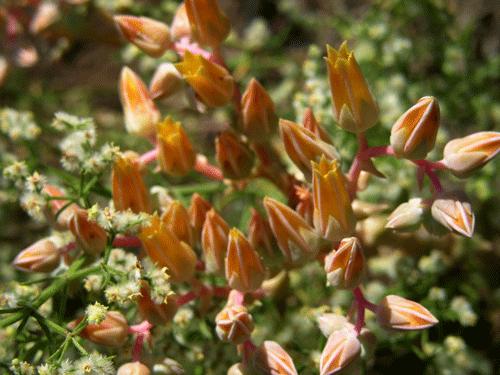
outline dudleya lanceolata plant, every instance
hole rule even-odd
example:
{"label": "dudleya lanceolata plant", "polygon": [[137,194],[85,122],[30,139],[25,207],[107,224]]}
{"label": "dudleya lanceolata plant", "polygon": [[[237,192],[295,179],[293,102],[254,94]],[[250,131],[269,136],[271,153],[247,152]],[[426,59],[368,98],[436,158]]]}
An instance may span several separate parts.
{"label": "dudleya lanceolata plant", "polygon": [[[439,102],[432,96],[422,97],[395,122],[385,145],[372,147],[365,131],[378,125],[380,111],[353,53],[345,42],[336,50],[328,45],[325,60],[331,92],[333,119],[343,131],[354,133],[358,150],[350,166],[344,165],[334,140],[307,109],[301,125],[280,117],[268,91],[254,78],[243,88],[225,64],[223,43],[230,33],[230,22],[215,0],[187,0],[177,10],[171,25],[145,17],[115,15],[116,24],[127,41],[154,58],[173,50],[181,61],[175,64],[160,64],[149,86],[128,67],[124,67],[117,84],[124,115],[124,127],[130,136],[149,140],[152,149],[142,154],[106,143],[97,151],[97,130],[92,120],[56,113],[53,127],[68,134],[61,144],[62,164],[66,172],[79,176],[76,185],[65,189],[19,162],[3,171],[12,180],[25,184],[22,205],[29,213],[46,217],[55,232],[21,251],[11,264],[18,270],[45,274],[42,291],[25,291],[25,297],[3,297],[4,308],[0,328],[15,328],[19,337],[34,330],[45,336],[49,352],[38,343],[23,358],[12,361],[12,372],[22,374],[37,370],[41,374],[115,373],[112,356],[121,353],[118,374],[183,373],[180,365],[170,360],[154,367],[147,357],[157,330],[170,323],[182,325],[182,319],[173,318],[181,307],[197,299],[198,315],[217,308],[214,330],[224,345],[236,345],[242,360],[226,370],[228,374],[298,374],[293,356],[270,336],[257,346],[251,336],[260,326],[253,314],[259,301],[278,297],[287,286],[287,275],[316,261],[324,267],[324,279],[331,287],[352,293],[352,307],[346,315],[328,313],[318,315],[318,326],[326,338],[318,363],[319,374],[356,373],[370,364],[378,339],[365,325],[365,310],[373,312],[378,326],[389,333],[424,330],[439,323],[431,311],[419,303],[389,293],[377,305],[367,299],[362,284],[369,277],[358,223],[366,218],[371,206],[357,199],[358,193],[364,186],[361,176],[384,178],[371,160],[384,155],[415,163],[415,181],[421,188],[428,177],[431,190],[400,205],[389,215],[386,227],[396,231],[415,231],[423,225],[432,235],[450,233],[471,238],[475,224],[473,209],[463,192],[444,190],[439,175],[447,171],[459,178],[468,178],[500,152],[500,133],[487,131],[448,141],[441,161],[426,159],[435,144],[440,122]],[[181,183],[186,175],[197,173],[244,195],[251,180],[266,179],[281,191],[282,200],[267,196],[254,204],[247,231],[229,227],[227,218],[198,193],[193,193],[188,208],[163,186],[150,186],[150,174],[166,173]],[[216,166],[209,163],[208,156],[196,152],[176,112],[164,118],[154,101],[184,92],[198,112],[209,113],[212,109],[231,105],[232,122],[219,132],[214,144]],[[65,303],[69,294],[86,293],[80,316],[66,319]],[[56,336],[61,345],[56,349],[51,348]],[[156,162],[159,167],[152,171],[146,167]],[[123,346],[132,348],[122,354]]]}

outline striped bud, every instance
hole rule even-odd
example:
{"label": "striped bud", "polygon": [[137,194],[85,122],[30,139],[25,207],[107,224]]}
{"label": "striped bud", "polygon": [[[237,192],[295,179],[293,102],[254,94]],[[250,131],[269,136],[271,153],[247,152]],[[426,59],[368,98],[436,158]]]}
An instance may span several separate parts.
{"label": "striped bud", "polygon": [[411,232],[417,230],[423,222],[424,218],[424,214],[428,211],[429,207],[422,198],[414,198],[400,205],[389,215],[387,225],[384,227],[398,231]]}
{"label": "striped bud", "polygon": [[206,272],[222,276],[225,274],[225,259],[227,251],[230,228],[221,216],[212,208],[207,212],[204,224],[202,230],[201,239],[202,247],[205,259]]}
{"label": "striped bud", "polygon": [[20,252],[13,261],[11,265],[18,270],[28,272],[52,272],[59,266],[60,260],[60,252],[53,242],[49,239],[45,238],[38,241]]}
{"label": "striped bud", "polygon": [[119,86],[120,99],[123,108],[125,125],[127,132],[136,136],[147,138],[155,135],[155,126],[160,120],[160,113],[153,101],[146,86],[139,76],[128,67],[124,67],[121,72]]}
{"label": "striped bud", "polygon": [[[102,346],[116,348],[123,346],[129,333],[129,327],[125,318],[122,314],[116,311],[106,312],[106,318],[99,324],[89,324],[78,334],[80,336]],[[83,319],[83,317],[81,317],[68,323],[68,328],[73,331]]]}
{"label": "striped bud", "polygon": [[163,213],[160,218],[167,228],[169,228],[178,240],[182,241],[189,245],[190,247],[194,247],[195,241],[193,230],[190,224],[190,220],[188,210],[177,200],[172,200],[168,205]]}
{"label": "striped bud", "polygon": [[88,219],[88,213],[86,210],[80,209],[73,214],[68,223],[69,227],[75,238],[77,245],[85,252],[91,254],[100,254],[106,249],[107,241],[107,232],[96,222]]}
{"label": "striped bud", "polygon": [[218,164],[222,171],[224,177],[234,180],[239,180],[248,176],[253,168],[255,156],[249,148],[236,134],[231,131],[221,131],[215,141],[216,151],[216,157]]}
{"label": "striped bud", "polygon": [[296,194],[299,199],[300,200],[295,209],[295,210],[310,226],[314,226],[314,203],[313,196],[311,192],[308,188],[295,186]]}
{"label": "striped bud", "polygon": [[475,224],[475,216],[468,200],[464,193],[460,192],[445,192],[437,195],[432,204],[431,209],[432,217],[452,232],[463,236],[470,237],[473,235]]}
{"label": "striped bud", "polygon": [[141,284],[140,295],[137,299],[137,308],[143,320],[146,320],[154,325],[163,325],[171,321],[178,310],[178,306],[174,295],[170,295],[166,297],[166,300],[161,303],[156,303],[151,297],[149,284],[144,281]]}
{"label": "striped bud", "polygon": [[250,315],[245,307],[241,305],[232,305],[234,306],[225,307],[222,311],[218,313],[215,319],[216,325],[216,332],[219,338],[223,341],[235,344],[239,344],[250,338],[252,332],[254,328],[254,324],[252,316]]}
{"label": "striped bud", "polygon": [[327,45],[327,53],[328,57],[326,58],[328,74],[332,95],[332,106],[335,119],[338,124],[342,129],[356,133],[364,131],[375,125],[378,121],[379,115],[377,106],[354,56],[354,52],[350,52],[347,47],[347,43],[345,41],[338,51]]}
{"label": "striped bud", "polygon": [[149,194],[141,176],[140,167],[139,155],[134,152],[129,151],[120,155],[114,163],[112,175],[112,194],[115,208],[120,211],[125,211],[130,208],[134,213],[144,212],[150,214],[152,211],[152,206]]}
{"label": "striped bud", "polygon": [[183,242],[179,241],[169,228],[162,223],[156,212],[152,217],[151,224],[141,228],[141,232],[136,235],[141,240],[148,255],[155,264],[156,262],[159,268],[167,267],[167,271],[170,277],[169,281],[173,283],[181,283],[189,280],[193,277],[197,260],[196,254],[190,246]]}
{"label": "striped bud", "polygon": [[339,372],[344,369],[360,356],[361,352],[361,343],[356,337],[353,331],[346,329],[342,329],[335,331],[330,335],[320,358],[320,375],[332,375]]}
{"label": "striped bud", "polygon": [[447,143],[444,149],[444,156],[443,163],[453,175],[459,178],[467,178],[475,171],[481,168],[498,154],[500,150],[500,133],[496,132],[478,132],[459,139],[455,139]]}
{"label": "striped bud", "polygon": [[194,193],[191,199],[191,203],[189,209],[190,222],[193,229],[197,244],[201,244],[201,239],[202,231],[206,216],[207,212],[212,208],[212,205],[197,193]]}
{"label": "striped bud", "polygon": [[323,155],[319,163],[312,162],[313,170],[313,189],[314,211],[314,224],[316,229],[321,232],[324,238],[333,241],[338,241],[345,237],[352,235],[355,229],[356,221],[344,177],[336,160],[330,161]]}
{"label": "striped bud", "polygon": [[287,206],[279,202],[268,197],[264,197],[264,204],[272,230],[280,248],[285,258],[285,266],[290,267],[299,267],[311,260],[314,259],[320,248],[321,242],[321,236],[311,227],[307,223],[299,214]]}
{"label": "striped bud", "polygon": [[277,343],[273,341],[265,341],[254,351],[253,358],[253,365],[262,375],[298,375],[292,359],[288,353]]}
{"label": "striped bud", "polygon": [[227,37],[231,28],[229,19],[221,10],[216,0],[185,0],[186,11],[190,26],[193,39],[203,46],[218,47]]}
{"label": "striped bud", "polygon": [[139,17],[123,15],[116,15],[114,19],[125,38],[147,54],[153,57],[160,57],[171,46],[170,29],[166,24],[146,17]]}
{"label": "striped bud", "polygon": [[316,137],[320,138],[324,142],[329,144],[333,144],[333,142],[328,134],[324,128],[316,119],[311,109],[306,107],[304,114],[303,121],[303,127],[313,133]]}
{"label": "striped bud", "polygon": [[54,227],[54,229],[61,231],[65,231],[69,229],[68,222],[72,215],[81,208],[78,205],[67,200],[61,199],[49,199],[52,198],[63,197],[66,195],[60,190],[53,186],[45,184],[41,192],[49,198],[48,203],[45,207],[44,213],[48,220]]}
{"label": "striped bud", "polygon": [[366,271],[365,260],[364,254],[359,241],[356,237],[350,237],[342,240],[337,251],[332,251],[325,259],[325,269],[329,283],[334,287],[340,289],[346,289],[351,290],[357,287],[364,280]]}
{"label": "striped bud", "polygon": [[244,293],[249,293],[255,291],[260,287],[266,276],[266,271],[263,264],[258,255],[244,236],[238,229],[234,228],[229,231],[228,248],[225,263],[226,278],[230,287]]}
{"label": "striped bud", "polygon": [[116,375],[149,375],[152,373],[151,372],[148,367],[141,363],[137,361],[138,362],[127,363],[119,367]]}
{"label": "striped bud", "polygon": [[266,264],[280,268],[283,258],[275,237],[274,236],[269,222],[261,215],[257,209],[253,208],[251,210],[251,216],[248,229],[248,237],[252,246],[263,258]]}
{"label": "striped bud", "polygon": [[438,323],[438,320],[426,309],[421,305],[417,303],[395,295],[389,295],[384,298],[377,307],[376,316],[378,325],[385,330],[390,331],[399,331],[420,330],[428,328]]}
{"label": "striped bud", "polygon": [[183,78],[175,67],[172,63],[161,63],[157,68],[151,80],[149,90],[152,98],[155,99],[166,98],[176,93],[181,90],[184,86],[184,82]]}

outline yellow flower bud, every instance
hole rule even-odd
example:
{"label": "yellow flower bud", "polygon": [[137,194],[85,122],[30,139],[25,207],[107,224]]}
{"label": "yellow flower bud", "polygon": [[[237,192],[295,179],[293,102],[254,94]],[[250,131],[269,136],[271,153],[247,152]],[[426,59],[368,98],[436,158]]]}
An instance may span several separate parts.
{"label": "yellow flower bud", "polygon": [[218,47],[227,37],[231,28],[229,19],[221,10],[216,0],[185,0],[186,11],[191,29],[191,35],[200,45],[205,46]]}
{"label": "yellow flower bud", "polygon": [[[99,325],[93,324],[87,325],[78,335],[100,345],[113,348],[118,348],[123,346],[129,333],[129,327],[125,318],[122,314],[116,311],[106,312],[106,317]],[[68,323],[68,328],[71,330],[75,329],[83,319],[82,317]]]}
{"label": "yellow flower bud", "polygon": [[255,155],[243,141],[239,139],[237,135],[231,131],[221,131],[215,141],[216,151],[216,158],[224,176],[224,177],[235,180],[243,179],[249,175],[253,167],[255,159]]}
{"label": "yellow flower bud", "polygon": [[161,216],[161,220],[172,232],[179,240],[184,242],[190,246],[194,248],[195,242],[193,230],[190,224],[189,214],[187,210],[178,200],[174,200],[169,203],[164,212]]}
{"label": "yellow flower bud", "polygon": [[161,63],[157,68],[151,80],[150,87],[149,91],[153,99],[166,98],[176,93],[181,90],[184,86],[184,80],[179,72],[172,63]]}
{"label": "yellow flower bud", "polygon": [[53,242],[49,239],[45,238],[38,241],[33,244],[19,253],[11,264],[16,269],[27,272],[52,272],[59,266],[60,260],[60,252]]}
{"label": "yellow flower bud", "polygon": [[320,375],[332,375],[344,369],[360,356],[361,352],[361,345],[359,341],[356,337],[353,331],[345,328],[340,330],[335,331],[330,335],[320,358]]}
{"label": "yellow flower bud", "polygon": [[254,351],[253,360],[253,365],[261,374],[282,375],[298,375],[292,359],[288,353],[277,343],[273,341],[265,341]]}
{"label": "yellow flower bud", "polygon": [[241,343],[246,340],[249,339],[254,328],[254,324],[252,316],[250,315],[245,307],[241,305],[232,305],[234,306],[225,307],[222,311],[218,313],[215,319],[216,325],[216,332],[218,336],[222,341],[237,344]]}
{"label": "yellow flower bud", "polygon": [[376,316],[378,325],[385,330],[390,331],[398,331],[419,330],[428,328],[438,323],[438,320],[426,309],[421,305],[417,303],[395,295],[389,295],[384,298],[377,307]]}
{"label": "yellow flower bud", "polygon": [[354,237],[342,239],[337,250],[332,252],[325,257],[325,269],[329,283],[334,287],[340,289],[346,289],[351,290],[357,287],[364,280],[366,271],[365,260],[364,254],[358,239]]}
{"label": "yellow flower bud", "polygon": [[432,217],[444,226],[449,230],[457,234],[468,237],[472,237],[475,225],[475,216],[465,194],[460,192],[445,192],[437,195],[432,204],[431,209]]}
{"label": "yellow flower bud", "polygon": [[227,251],[230,228],[221,216],[212,208],[207,212],[202,231],[201,239],[202,247],[205,259],[205,263],[207,272],[223,276],[225,271],[225,259]]}
{"label": "yellow flower bud", "polygon": [[69,227],[75,238],[77,244],[84,252],[92,254],[99,254],[105,251],[107,243],[107,232],[96,222],[88,219],[88,212],[82,209],[80,209],[74,213],[69,222]]}

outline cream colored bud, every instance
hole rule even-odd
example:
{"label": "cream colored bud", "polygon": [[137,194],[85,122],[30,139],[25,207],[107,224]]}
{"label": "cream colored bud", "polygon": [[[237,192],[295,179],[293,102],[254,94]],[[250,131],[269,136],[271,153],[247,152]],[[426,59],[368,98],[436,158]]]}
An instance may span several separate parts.
{"label": "cream colored bud", "polygon": [[127,363],[121,366],[118,370],[116,375],[149,375],[152,373],[151,372],[148,367],[143,364],[139,362],[133,362],[131,363]]}
{"label": "cream colored bud", "polygon": [[253,365],[260,374],[267,375],[298,375],[292,359],[286,351],[277,343],[273,341],[265,341],[254,351],[253,360]]}
{"label": "cream colored bud", "polygon": [[181,90],[184,86],[184,80],[182,76],[175,67],[172,63],[161,63],[157,68],[151,80],[150,87],[149,91],[153,99],[157,99],[164,98],[168,97],[176,93]]}
{"label": "cream colored bud", "polygon": [[250,315],[245,307],[240,305],[232,305],[234,306],[225,307],[216,317],[215,321],[217,325],[216,328],[216,332],[219,338],[223,341],[238,344],[250,338],[252,332],[254,328],[254,324],[252,316]]}
{"label": "cream colored bud", "polygon": [[425,203],[425,201],[420,198],[413,198],[397,207],[388,218],[388,221],[385,227],[399,231],[414,231],[418,229],[424,220],[424,215],[429,209],[429,205]]}
{"label": "cream colored bud", "polygon": [[352,330],[346,328],[340,330],[334,331],[329,337],[320,359],[320,375],[332,375],[344,369],[351,364],[354,360],[360,356],[361,352],[361,345],[359,341]]}
{"label": "cream colored bud", "polygon": [[58,249],[50,239],[46,238],[38,241],[33,244],[19,253],[11,264],[16,269],[27,272],[51,272],[59,266],[60,260],[60,253]]}
{"label": "cream colored bud", "polygon": [[389,295],[384,298],[377,307],[376,316],[378,325],[382,328],[389,331],[398,331],[419,330],[428,328],[438,323],[438,321],[428,310],[418,303],[405,299],[396,295]]}
{"label": "cream colored bud", "polygon": [[473,235],[475,224],[475,216],[465,194],[461,192],[445,192],[437,195],[432,204],[431,209],[432,217],[452,232],[463,236],[470,237]]}

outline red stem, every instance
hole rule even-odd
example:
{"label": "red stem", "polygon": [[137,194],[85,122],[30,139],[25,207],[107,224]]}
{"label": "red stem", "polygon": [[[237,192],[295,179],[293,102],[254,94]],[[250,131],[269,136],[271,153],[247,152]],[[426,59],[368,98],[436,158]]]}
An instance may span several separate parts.
{"label": "red stem", "polygon": [[357,334],[359,334],[364,324],[365,310],[366,308],[373,312],[376,312],[377,306],[374,304],[366,300],[359,286],[352,291],[355,297],[357,302],[357,318],[355,326],[355,330]]}
{"label": "red stem", "polygon": [[113,242],[113,246],[120,247],[138,247],[142,246],[142,243],[140,239],[136,237],[116,237]]}
{"label": "red stem", "polygon": [[206,158],[202,155],[198,154],[196,160],[194,167],[194,170],[212,179],[223,181],[223,177],[222,172],[218,168],[207,163]]}

